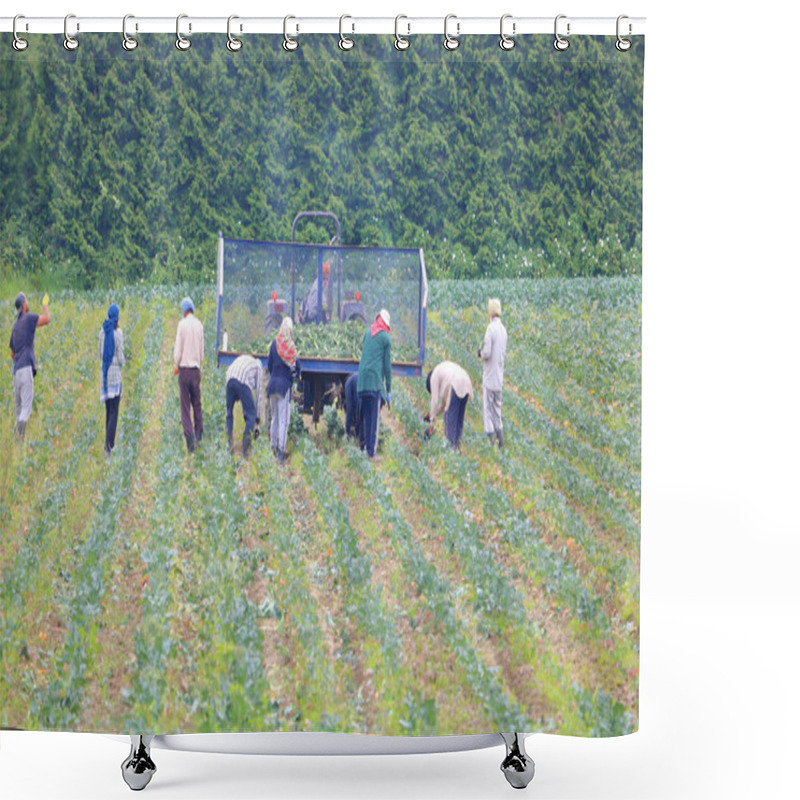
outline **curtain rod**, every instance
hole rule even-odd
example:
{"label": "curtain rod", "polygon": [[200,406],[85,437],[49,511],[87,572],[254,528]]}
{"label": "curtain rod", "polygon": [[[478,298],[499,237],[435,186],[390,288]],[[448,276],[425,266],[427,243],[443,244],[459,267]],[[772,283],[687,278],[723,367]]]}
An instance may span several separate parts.
{"label": "curtain rod", "polygon": [[[457,36],[480,34],[500,34],[501,28],[506,36],[545,34],[567,37],[577,35],[615,35],[627,37],[645,34],[646,18],[642,17],[572,17],[565,15],[554,17],[517,17],[509,14],[493,17],[414,17],[402,15],[398,17],[368,17],[344,15],[340,17],[289,16],[285,17],[205,17],[185,14],[178,17],[140,17],[129,14],[124,27],[128,35],[156,33],[177,33],[185,37],[195,33],[231,33],[237,35],[275,34],[296,36],[306,34],[380,34],[408,36],[430,34]],[[123,33],[123,17],[90,17],[70,14],[65,17],[30,17],[24,16],[12,17],[0,17],[0,32],[15,32],[21,36],[27,34],[67,34],[75,37],[84,33]]]}

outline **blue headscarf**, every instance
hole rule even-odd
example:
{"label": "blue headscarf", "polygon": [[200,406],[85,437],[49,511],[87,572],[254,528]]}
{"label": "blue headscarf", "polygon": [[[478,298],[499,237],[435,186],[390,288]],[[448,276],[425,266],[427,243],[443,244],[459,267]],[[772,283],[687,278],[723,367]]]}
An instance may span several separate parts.
{"label": "blue headscarf", "polygon": [[103,377],[103,389],[107,390],[107,375],[115,353],[115,344],[114,333],[119,317],[119,307],[115,304],[111,304],[108,310],[108,318],[103,322],[104,342],[102,361]]}

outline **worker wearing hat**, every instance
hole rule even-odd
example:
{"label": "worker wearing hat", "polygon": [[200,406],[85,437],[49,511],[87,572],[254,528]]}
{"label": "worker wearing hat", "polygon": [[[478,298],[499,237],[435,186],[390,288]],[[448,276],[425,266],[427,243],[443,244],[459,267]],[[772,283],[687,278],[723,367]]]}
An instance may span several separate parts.
{"label": "worker wearing hat", "polygon": [[483,425],[490,442],[496,441],[499,447],[504,447],[503,427],[501,411],[505,361],[507,345],[507,332],[501,320],[502,310],[500,300],[496,298],[490,298],[487,305],[490,321],[486,329],[483,344],[477,353],[483,364]]}
{"label": "worker wearing hat", "polygon": [[377,445],[380,410],[384,400],[390,407],[391,391],[391,343],[389,334],[391,324],[389,312],[382,308],[370,329],[365,333],[358,373],[357,389],[364,429],[365,442],[368,458],[373,459]]}
{"label": "worker wearing hat", "polygon": [[329,322],[333,303],[333,285],[331,281],[331,264],[325,261],[321,268],[322,285],[320,290],[319,275],[314,281],[302,304],[300,318],[302,323]]}
{"label": "worker wearing hat", "polygon": [[182,318],[178,325],[173,355],[174,367],[179,381],[181,419],[188,452],[193,452],[203,436],[203,423],[201,389],[201,372],[204,359],[204,337],[203,324],[194,316],[195,307],[190,297],[185,297],[181,303]]}
{"label": "worker wearing hat", "polygon": [[19,440],[24,440],[27,424],[31,414],[34,394],[34,378],[37,373],[34,349],[34,341],[36,330],[50,323],[49,309],[49,298],[46,294],[43,300],[43,311],[41,315],[30,312],[28,300],[24,293],[19,293],[15,299],[16,318],[13,325],[9,345],[13,362],[13,384],[16,418],[15,434]]}
{"label": "worker wearing hat", "polygon": [[122,376],[121,369],[125,363],[122,329],[119,324],[120,311],[117,305],[112,303],[108,308],[107,317],[101,327],[99,337],[99,352],[101,367],[101,391],[100,396],[106,410],[105,444],[104,451],[109,456],[114,450],[120,401],[122,390]]}

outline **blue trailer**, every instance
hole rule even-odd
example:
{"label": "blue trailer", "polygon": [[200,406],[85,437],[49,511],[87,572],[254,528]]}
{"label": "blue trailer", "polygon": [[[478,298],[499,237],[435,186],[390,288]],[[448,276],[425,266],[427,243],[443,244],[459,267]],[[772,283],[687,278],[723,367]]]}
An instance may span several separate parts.
{"label": "blue trailer", "polygon": [[[421,376],[424,364],[428,286],[423,249],[342,246],[340,222],[332,212],[306,211],[294,217],[290,242],[247,241],[219,236],[217,266],[217,363],[225,367],[244,352],[255,356],[266,366],[269,346],[284,315],[292,317],[296,332],[304,326],[363,324],[365,331],[382,307],[389,309],[392,319],[392,375]],[[358,360],[352,353],[309,355],[299,349],[300,383],[305,396],[304,410],[311,412],[316,423],[324,405],[331,396],[342,396],[346,377],[358,371]],[[304,219],[315,219],[336,228],[328,244],[307,244],[295,242],[297,224]]]}

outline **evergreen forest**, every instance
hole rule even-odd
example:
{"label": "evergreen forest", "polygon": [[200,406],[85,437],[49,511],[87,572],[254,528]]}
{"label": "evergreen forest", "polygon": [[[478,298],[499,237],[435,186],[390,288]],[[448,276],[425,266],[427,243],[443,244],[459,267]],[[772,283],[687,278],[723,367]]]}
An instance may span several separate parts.
{"label": "evergreen forest", "polygon": [[[496,37],[466,37],[457,51],[445,52],[438,37],[417,36],[407,52],[394,51],[391,37],[358,36],[353,51],[341,53],[335,36],[307,36],[294,54],[282,50],[279,36],[248,36],[240,53],[228,52],[220,35],[195,35],[189,52],[176,51],[173,36],[144,36],[137,51],[123,51],[118,34],[86,34],[76,52],[65,52],[59,36],[37,36],[25,53],[4,46],[0,52],[0,282],[81,288],[213,280],[218,232],[229,238],[288,241],[294,216],[301,210],[331,210],[341,219],[343,244],[424,248],[429,274],[435,278],[620,275],[641,273],[643,38],[628,53],[615,50],[612,37],[577,37],[567,52],[556,52],[549,37],[521,38],[513,52],[500,51]],[[299,241],[327,242],[332,231],[313,220],[298,229]]]}

